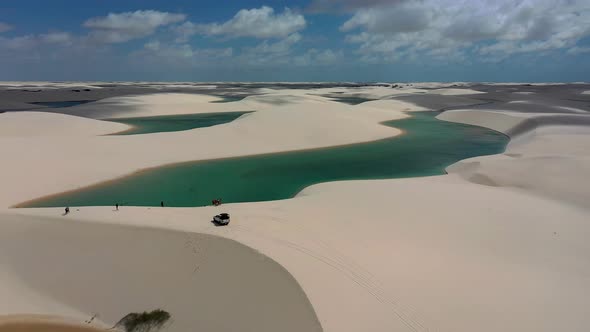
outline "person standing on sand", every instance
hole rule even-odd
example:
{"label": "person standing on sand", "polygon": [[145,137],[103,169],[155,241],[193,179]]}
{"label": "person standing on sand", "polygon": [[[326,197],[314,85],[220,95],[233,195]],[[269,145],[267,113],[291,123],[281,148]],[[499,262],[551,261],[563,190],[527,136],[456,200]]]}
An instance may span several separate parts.
{"label": "person standing on sand", "polygon": [[65,210],[65,215],[69,214],[70,210],[69,207],[66,207]]}
{"label": "person standing on sand", "polygon": [[161,207],[164,207],[164,203],[165,202],[161,201]]}
{"label": "person standing on sand", "polygon": [[119,209],[119,204],[117,203],[115,204],[116,210],[117,212]]}

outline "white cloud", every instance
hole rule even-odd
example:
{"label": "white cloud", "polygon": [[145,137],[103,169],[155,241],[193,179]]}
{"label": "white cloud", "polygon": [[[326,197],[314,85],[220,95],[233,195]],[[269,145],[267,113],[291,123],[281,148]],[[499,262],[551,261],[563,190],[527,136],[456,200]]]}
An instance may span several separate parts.
{"label": "white cloud", "polygon": [[25,51],[33,49],[36,49],[48,46],[61,46],[69,44],[72,42],[72,36],[66,32],[49,32],[51,33],[36,35],[27,35],[8,38],[0,37],[0,49],[12,51]]}
{"label": "white cloud", "polygon": [[374,7],[384,5],[391,5],[397,3],[407,2],[409,0],[313,0],[309,7],[309,11],[317,13],[330,12],[336,11],[337,12],[345,11],[344,12],[352,11],[359,8]]}
{"label": "white cloud", "polygon": [[329,65],[332,65],[341,62],[344,58],[344,54],[342,50],[335,51],[330,49],[326,49],[320,50],[313,48],[306,51],[303,55],[295,56],[293,59],[293,63],[299,66]]}
{"label": "white cloud", "polygon": [[282,40],[276,42],[270,43],[268,41],[264,41],[256,46],[248,49],[248,52],[254,54],[259,55],[266,54],[281,55],[290,53],[292,46],[300,41],[302,37],[299,33],[295,33]]}
{"label": "white cloud", "polygon": [[[583,0],[491,0],[469,1],[441,0],[399,1],[386,5],[380,0],[375,6],[361,6],[360,2],[349,0],[359,8],[339,29],[348,33],[347,41],[359,44],[359,53],[365,58],[374,60],[380,57],[396,60],[408,54],[421,54],[442,57],[446,54],[450,57],[459,58],[461,53],[466,50],[476,51],[485,56],[494,56],[550,50],[572,47],[581,39],[590,34],[590,2]],[[478,47],[481,43],[486,46]]]}
{"label": "white cloud", "polygon": [[289,63],[291,59],[290,56],[293,50],[293,46],[299,42],[303,37],[298,33],[293,34],[288,36],[284,39],[274,42],[264,41],[253,47],[248,47],[243,49],[239,57],[239,61],[244,64],[257,66],[260,65],[264,66]]}
{"label": "white cloud", "polygon": [[150,10],[140,10],[133,12],[111,13],[106,16],[92,18],[84,22],[84,26],[92,30],[89,36],[90,40],[105,43],[122,43],[133,39],[142,38],[151,35],[160,27],[183,21],[186,19],[186,15]]}
{"label": "white cloud", "polygon": [[95,63],[104,59],[105,49],[100,46],[85,47],[80,38],[73,36],[69,32],[53,31],[44,34],[28,35],[24,35],[8,38],[4,37],[0,37],[0,61],[3,65],[3,71],[13,71],[20,66],[24,72],[28,71],[34,73],[36,72],[31,68],[40,68],[39,73],[44,70],[51,71],[56,67],[66,68],[66,70],[76,67],[76,70],[81,69],[77,66],[83,62],[90,63]]}
{"label": "white cloud", "polygon": [[264,40],[256,45],[243,48],[236,53],[233,48],[209,48],[199,49],[187,43],[167,43],[156,39],[145,43],[143,49],[134,53],[132,57],[140,62],[164,65],[176,68],[189,68],[220,65],[226,67],[230,65],[242,68],[272,68],[278,66],[325,66],[335,64],[344,60],[344,54],[342,50],[322,49],[313,49],[299,51],[297,47],[301,43],[302,37],[299,33],[293,33],[285,38],[277,41]]}
{"label": "white cloud", "polygon": [[152,51],[158,51],[160,48],[160,42],[156,40],[157,41],[151,41],[145,44],[144,47],[146,49]]}
{"label": "white cloud", "polygon": [[340,50],[324,49],[317,49],[313,48],[305,50],[299,50],[297,46],[301,43],[302,37],[299,33],[294,33],[281,40],[274,42],[264,41],[253,47],[247,47],[243,49],[241,53],[235,57],[235,62],[246,67],[264,67],[266,68],[280,66],[325,66],[334,64],[343,61],[344,57],[344,53]]}
{"label": "white cloud", "polygon": [[433,16],[433,10],[418,3],[408,3],[384,8],[380,7],[364,9],[360,10],[350,19],[341,26],[341,31],[349,31],[360,27],[364,30],[371,33],[388,33],[392,32],[399,33],[421,31],[427,28]]}
{"label": "white cloud", "polygon": [[70,44],[73,40],[73,38],[71,34],[67,32],[51,32],[49,33],[40,35],[39,37],[42,42],[50,44]]}
{"label": "white cloud", "polygon": [[0,22],[0,33],[8,31],[13,29],[14,28],[10,25],[6,23]]}
{"label": "white cloud", "polygon": [[312,55],[315,57],[314,62],[318,64],[332,64],[336,63],[345,57],[342,51],[335,51],[328,49],[320,51],[316,51],[315,49],[312,49]]}
{"label": "white cloud", "polygon": [[573,47],[567,50],[567,54],[574,55],[589,53],[590,53],[590,47],[579,47],[575,46],[577,47]]}
{"label": "white cloud", "polygon": [[10,38],[6,38],[0,37],[0,48],[13,51],[28,50],[34,48],[38,43],[37,38],[33,35],[24,35],[26,36],[21,36]]}
{"label": "white cloud", "polygon": [[294,12],[286,7],[282,13],[275,13],[274,9],[270,7],[264,6],[260,8],[250,9],[243,9],[237,12],[234,17],[227,21],[222,23],[198,24],[186,22],[175,29],[180,36],[179,40],[184,41],[189,37],[196,34],[215,35],[220,35],[232,38],[237,37],[274,38],[283,38],[305,28],[306,24],[304,16]]}
{"label": "white cloud", "polygon": [[233,55],[233,48],[194,48],[188,44],[163,43],[158,40],[154,40],[145,44],[143,49],[135,52],[130,56],[148,63],[157,63],[175,66],[186,66],[190,67],[199,66],[204,66],[211,63],[215,63],[221,61]]}

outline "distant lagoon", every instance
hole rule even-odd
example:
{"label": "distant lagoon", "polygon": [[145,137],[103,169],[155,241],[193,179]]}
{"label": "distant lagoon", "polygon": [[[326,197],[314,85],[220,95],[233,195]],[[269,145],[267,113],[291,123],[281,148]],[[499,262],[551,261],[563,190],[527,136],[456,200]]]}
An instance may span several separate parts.
{"label": "distant lagoon", "polygon": [[161,132],[167,132],[187,130],[198,128],[207,127],[230,122],[249,112],[225,112],[221,113],[212,113],[190,114],[181,115],[159,116],[141,117],[121,118],[103,119],[106,121],[116,122],[129,125],[131,128],[122,132],[111,134],[112,135],[128,135],[143,134]]}
{"label": "distant lagoon", "polygon": [[52,108],[62,108],[76,106],[92,102],[95,100],[79,100],[77,101],[66,101],[46,102],[32,102],[29,104],[45,106]]}
{"label": "distant lagoon", "polygon": [[222,198],[224,203],[264,201],[291,198],[307,186],[328,181],[418,177],[444,174],[446,167],[460,160],[477,156],[501,153],[508,142],[507,136],[486,128],[437,120],[435,116],[440,112],[413,112],[410,118],[390,121],[383,124],[405,130],[403,135],[372,142],[327,148],[203,161],[186,162],[150,169],[107,183],[28,202],[24,207],[89,206],[108,206],[116,204],[142,206],[158,206],[162,200],[168,206],[184,207],[208,205],[213,198]]}

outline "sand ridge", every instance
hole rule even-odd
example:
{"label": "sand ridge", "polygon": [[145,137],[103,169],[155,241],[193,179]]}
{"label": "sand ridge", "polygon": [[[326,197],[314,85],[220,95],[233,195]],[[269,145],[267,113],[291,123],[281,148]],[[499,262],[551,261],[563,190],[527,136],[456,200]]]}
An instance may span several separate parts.
{"label": "sand ridge", "polygon": [[6,113],[0,114],[0,137],[4,138],[9,137],[51,137],[62,136],[72,137],[105,135],[114,132],[128,129],[128,126],[123,124],[105,121],[99,121],[82,117],[46,112],[23,111],[23,112]]}

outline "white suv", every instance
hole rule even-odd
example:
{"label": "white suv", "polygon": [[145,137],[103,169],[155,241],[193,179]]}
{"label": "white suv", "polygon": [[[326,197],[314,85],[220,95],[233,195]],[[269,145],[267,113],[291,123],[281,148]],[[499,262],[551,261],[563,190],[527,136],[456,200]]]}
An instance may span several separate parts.
{"label": "white suv", "polygon": [[215,224],[220,225],[228,225],[230,221],[230,217],[228,213],[221,213],[221,214],[214,216],[213,221]]}

